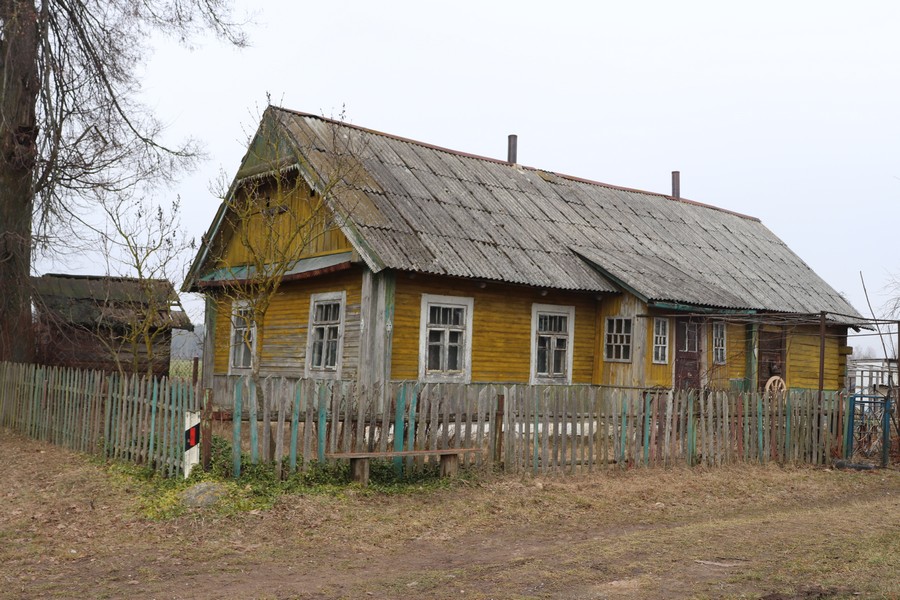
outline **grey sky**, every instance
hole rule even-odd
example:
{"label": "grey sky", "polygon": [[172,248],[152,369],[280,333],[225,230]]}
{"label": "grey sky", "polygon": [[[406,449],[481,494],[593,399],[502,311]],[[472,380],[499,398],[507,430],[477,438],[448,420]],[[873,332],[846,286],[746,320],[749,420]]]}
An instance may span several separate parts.
{"label": "grey sky", "polygon": [[[173,140],[190,134],[204,143],[210,159],[172,190],[184,198],[184,223],[197,238],[208,226],[219,202],[207,190],[220,168],[232,176],[245,150],[244,143],[270,93],[274,103],[307,112],[336,116],[345,103],[347,119],[355,124],[467,152],[504,158],[507,133],[518,133],[520,163],[617,185],[667,193],[672,169],[682,171],[682,196],[758,217],[859,310],[867,312],[857,272],[864,270],[875,305],[883,305],[889,273],[900,273],[895,231],[900,223],[900,95],[900,2],[486,2],[270,2],[238,2],[239,11],[253,11],[249,49],[237,51],[211,40],[200,40],[192,51],[164,40],[147,63],[143,98],[168,126]],[[856,345],[877,345],[872,337]]]}

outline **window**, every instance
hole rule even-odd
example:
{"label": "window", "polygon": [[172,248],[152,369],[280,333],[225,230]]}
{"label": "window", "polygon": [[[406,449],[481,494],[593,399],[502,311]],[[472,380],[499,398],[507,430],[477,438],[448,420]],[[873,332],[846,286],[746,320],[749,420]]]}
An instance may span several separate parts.
{"label": "window", "polygon": [[713,351],[713,358],[714,364],[726,364],[726,322],[718,321],[712,323]]}
{"label": "window", "polygon": [[665,318],[654,318],[653,339],[653,363],[658,364],[668,364],[668,342],[669,320]]}
{"label": "window", "polygon": [[615,317],[606,319],[606,328],[605,359],[609,361],[630,362],[631,358],[632,330],[632,319],[628,318]]}
{"label": "window", "polygon": [[311,295],[309,322],[307,341],[306,375],[317,377],[328,376],[339,377],[342,358],[343,327],[346,295],[344,291]]}
{"label": "window", "polygon": [[251,368],[252,362],[252,353],[255,346],[256,329],[254,324],[252,307],[248,301],[236,301],[232,306],[231,335],[230,370],[235,371],[247,370]]}
{"label": "window", "polygon": [[428,381],[444,381],[469,382],[471,378],[471,339],[473,302],[472,298],[423,294],[421,308],[420,352],[419,361],[419,378]]}
{"label": "window", "polygon": [[691,352],[693,353],[698,351],[698,324],[691,322],[683,322],[684,329],[685,333],[681,350],[685,352]]}
{"label": "window", "polygon": [[562,383],[571,383],[572,359],[572,341],[574,337],[574,306],[564,306],[533,304],[532,313],[531,383],[551,382]]}

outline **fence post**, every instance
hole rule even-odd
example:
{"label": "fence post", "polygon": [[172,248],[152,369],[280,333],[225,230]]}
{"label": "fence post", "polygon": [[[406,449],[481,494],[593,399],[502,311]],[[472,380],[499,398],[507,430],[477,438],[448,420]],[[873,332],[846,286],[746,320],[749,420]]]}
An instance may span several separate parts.
{"label": "fence post", "polygon": [[[212,389],[206,388],[202,397],[201,416],[201,435],[200,442],[201,464],[204,471],[208,472],[211,467],[211,449],[212,427]],[[197,388],[197,381],[195,377],[193,386]]]}
{"label": "fence post", "polygon": [[233,459],[233,474],[234,478],[239,478],[241,471],[241,433],[242,411],[242,401],[244,381],[244,377],[236,377],[234,387],[234,402],[232,418],[233,422],[232,447]]}
{"label": "fence post", "polygon": [[503,394],[497,395],[497,406],[494,417],[493,431],[494,439],[494,462],[497,469],[501,468],[502,460],[502,442],[503,438],[502,434],[502,430],[504,410],[504,402],[505,398]]}
{"label": "fence post", "polygon": [[886,468],[889,462],[890,440],[891,416],[891,398],[889,392],[884,399],[883,419],[882,428],[882,454],[881,467]]}

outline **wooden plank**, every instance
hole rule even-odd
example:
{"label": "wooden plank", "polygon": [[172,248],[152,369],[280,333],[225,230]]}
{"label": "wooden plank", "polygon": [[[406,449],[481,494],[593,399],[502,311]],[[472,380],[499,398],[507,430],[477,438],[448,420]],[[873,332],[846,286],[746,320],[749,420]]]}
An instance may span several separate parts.
{"label": "wooden plank", "polygon": [[360,451],[365,447],[365,443],[367,419],[367,407],[370,397],[369,393],[370,389],[368,386],[360,385],[355,387],[354,399],[356,410],[356,434],[355,443],[352,447],[354,451]]}
{"label": "wooden plank", "polygon": [[[450,396],[454,393],[454,388],[451,384],[443,387],[440,399],[441,429],[441,437],[440,448],[449,448],[449,418],[452,405]],[[497,427],[501,426],[498,422]]]}
{"label": "wooden plank", "polygon": [[383,403],[381,417],[381,427],[380,432],[379,451],[384,452],[387,450],[388,438],[391,427],[392,417],[396,409],[394,404],[395,400],[393,391],[393,387],[390,383],[385,382],[383,397]]}
{"label": "wooden plank", "polygon": [[306,379],[302,380],[303,392],[302,397],[306,404],[302,407],[305,412],[303,427],[303,449],[302,453],[303,465],[304,470],[308,469],[314,458],[314,453],[312,448],[314,431],[316,427],[315,412],[315,408],[318,402],[317,395],[317,391],[313,380]]}
{"label": "wooden plank", "polygon": [[316,446],[317,450],[316,455],[319,463],[324,463],[328,433],[328,412],[329,400],[331,389],[327,381],[316,381],[317,391],[316,395],[317,399],[316,419],[317,423],[317,437]]}
{"label": "wooden plank", "polygon": [[642,435],[642,464],[646,467],[650,465],[651,451],[651,442],[652,438],[651,434],[652,414],[652,400],[650,392],[644,392],[642,406],[642,420],[643,426]]}
{"label": "wooden plank", "polygon": [[[478,388],[474,385],[466,385],[461,399],[462,403],[462,419],[464,429],[461,435],[460,434],[462,447],[472,447],[473,441],[473,424],[474,400]],[[467,464],[468,461],[464,459],[463,465]],[[474,455],[471,459],[474,460]]]}
{"label": "wooden plank", "polygon": [[266,377],[257,391],[257,396],[260,400],[262,416],[262,424],[261,459],[263,463],[268,463],[272,461],[271,450],[271,413],[273,406],[273,379]]}
{"label": "wooden plank", "polygon": [[258,412],[258,395],[256,387],[256,383],[252,377],[248,377],[248,400],[249,420],[250,450],[250,459],[252,464],[257,464],[259,461],[259,450],[258,435],[259,431]]}
{"label": "wooden plank", "polygon": [[541,441],[541,472],[545,475],[550,472],[551,464],[551,457],[550,438],[552,433],[551,428],[551,401],[550,390],[545,386],[539,386],[538,388],[541,399],[541,408],[543,415],[543,419]]}
{"label": "wooden plank", "polygon": [[520,386],[516,384],[509,384],[504,387],[504,438],[503,446],[504,452],[504,472],[509,473],[519,473],[522,448],[522,442],[519,432],[520,409],[519,404],[520,400],[519,395]]}
{"label": "wooden plank", "polygon": [[327,449],[331,452],[335,452],[339,445],[339,437],[340,433],[342,396],[341,391],[342,382],[338,381],[332,381],[328,387],[328,397],[331,406],[330,411],[330,422],[327,429],[330,433],[327,443]]}
{"label": "wooden plank", "polygon": [[277,387],[278,391],[275,400],[275,405],[277,412],[277,419],[275,449],[275,455],[274,459],[276,476],[280,479],[283,479],[283,472],[282,465],[284,453],[284,431],[286,416],[286,405],[289,392],[285,378],[279,378]]}
{"label": "wooden plank", "polygon": [[299,432],[299,428],[301,401],[302,392],[303,388],[301,380],[294,380],[290,396],[292,400],[290,404],[291,410],[290,440],[289,461],[289,469],[291,473],[297,472],[297,459]]}
{"label": "wooden plank", "polygon": [[483,465],[484,431],[483,432],[484,424],[482,413],[486,395],[485,386],[480,384],[470,384],[471,396],[469,407],[472,424],[471,428],[472,432],[470,445],[482,449],[482,451],[473,455],[471,459],[472,463],[477,469],[481,469]]}
{"label": "wooden plank", "polygon": [[237,378],[234,387],[234,394],[232,420],[232,473],[235,478],[239,478],[241,473],[241,430],[243,403],[243,390],[244,386],[242,378]]}
{"label": "wooden plank", "polygon": [[[419,388],[416,395],[416,421],[414,435],[409,449],[427,449],[427,431],[431,400],[430,396],[431,384],[426,383]],[[416,458],[415,463],[417,469],[423,468],[425,462],[423,458]]]}
{"label": "wooden plank", "polygon": [[689,467],[695,465],[696,439],[696,427],[694,417],[694,392],[687,392],[686,401],[686,430],[687,436],[686,445],[687,463]]}

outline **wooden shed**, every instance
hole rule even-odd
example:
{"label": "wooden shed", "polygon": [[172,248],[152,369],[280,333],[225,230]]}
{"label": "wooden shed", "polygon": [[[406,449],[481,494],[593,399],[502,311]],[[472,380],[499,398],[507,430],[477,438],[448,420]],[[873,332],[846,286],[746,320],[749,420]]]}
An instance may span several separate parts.
{"label": "wooden shed", "polygon": [[[847,330],[861,319],[857,311],[756,218],[674,196],[619,187],[524,166],[514,161],[479,157],[282,108],[269,107],[186,278],[185,290],[202,291],[207,297],[207,376],[246,373],[252,349],[258,349],[262,374],[350,379],[369,385],[385,381],[578,383],[625,387],[754,389],[776,376],[792,388],[839,389],[845,385]],[[264,335],[256,334],[253,310],[230,291],[261,273],[278,271],[279,283],[265,312]]]}
{"label": "wooden shed", "polygon": [[144,280],[134,278],[61,274],[47,274],[32,278],[36,336],[36,357],[40,364],[99,370],[109,372],[119,371],[145,373],[150,369],[157,376],[169,374],[172,329],[192,330],[192,326],[181,305],[172,283],[162,279]]}

